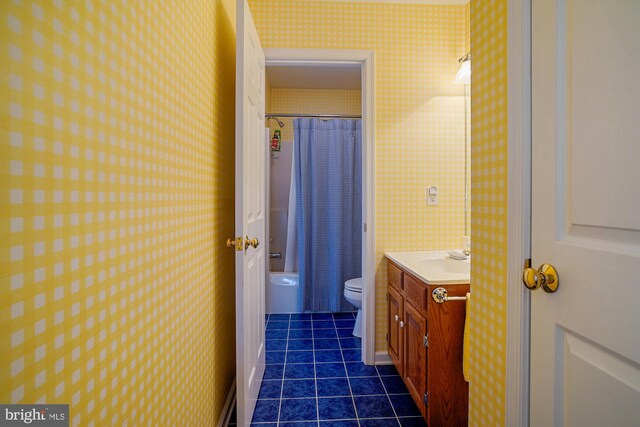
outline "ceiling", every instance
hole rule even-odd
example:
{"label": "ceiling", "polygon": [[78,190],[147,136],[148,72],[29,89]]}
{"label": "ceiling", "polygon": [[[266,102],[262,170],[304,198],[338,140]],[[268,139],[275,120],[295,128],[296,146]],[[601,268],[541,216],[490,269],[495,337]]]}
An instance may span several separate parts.
{"label": "ceiling", "polygon": [[344,2],[351,2],[355,3],[359,2],[378,3],[385,3],[408,4],[421,4],[444,5],[462,5],[467,4],[470,0],[321,0],[319,1]]}
{"label": "ceiling", "polygon": [[312,66],[266,66],[266,72],[267,82],[271,88],[319,89],[361,89],[361,73],[360,66],[356,64],[352,65],[340,64],[342,65]]}

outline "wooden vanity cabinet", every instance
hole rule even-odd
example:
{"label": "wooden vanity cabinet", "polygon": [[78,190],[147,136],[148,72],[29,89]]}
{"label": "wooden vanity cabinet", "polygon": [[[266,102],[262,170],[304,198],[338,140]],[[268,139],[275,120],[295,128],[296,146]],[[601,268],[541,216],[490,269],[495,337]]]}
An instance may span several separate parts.
{"label": "wooden vanity cabinet", "polygon": [[427,328],[427,319],[410,303],[405,301],[405,315],[403,319],[405,357],[402,377],[408,390],[419,408],[423,416],[426,416],[425,395],[428,391],[427,386],[427,365],[428,349],[424,344],[424,337],[428,335]]}
{"label": "wooden vanity cabinet", "polygon": [[429,427],[444,426],[468,426],[468,383],[464,380],[462,370],[462,350],[464,329],[465,301],[450,301],[439,305],[431,297],[431,293],[437,286],[447,289],[449,296],[464,296],[469,290],[469,284],[437,285],[428,285],[388,260],[387,265],[388,288],[387,297],[388,353]]}
{"label": "wooden vanity cabinet", "polygon": [[404,329],[400,327],[400,319],[404,319],[404,299],[393,287],[389,287],[388,294],[388,333],[387,337],[388,345],[388,352],[391,359],[397,368],[400,375],[403,375],[403,360],[404,356],[403,335]]}

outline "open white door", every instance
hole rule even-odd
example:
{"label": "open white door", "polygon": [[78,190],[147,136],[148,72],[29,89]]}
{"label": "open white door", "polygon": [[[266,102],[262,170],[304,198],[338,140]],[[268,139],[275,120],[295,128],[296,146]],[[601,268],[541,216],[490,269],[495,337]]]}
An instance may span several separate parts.
{"label": "open white door", "polygon": [[237,0],[236,117],[236,157],[235,161],[236,203],[236,354],[237,417],[239,426],[250,425],[265,367],[265,246],[265,191],[265,166],[266,146],[264,142],[265,108],[265,65],[264,54],[246,0]]}
{"label": "open white door", "polygon": [[[531,295],[531,426],[640,426],[640,48],[640,0],[536,0],[532,4],[532,264],[536,269],[543,263],[553,264],[559,274],[559,288],[554,294],[536,290]],[[540,280],[542,276],[531,274],[531,280]]]}

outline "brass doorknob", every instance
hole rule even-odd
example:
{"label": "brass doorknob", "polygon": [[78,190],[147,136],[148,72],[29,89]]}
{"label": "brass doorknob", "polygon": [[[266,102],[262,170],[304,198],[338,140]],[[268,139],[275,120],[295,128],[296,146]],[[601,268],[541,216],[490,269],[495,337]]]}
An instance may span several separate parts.
{"label": "brass doorknob", "polygon": [[542,264],[537,270],[529,267],[524,268],[522,279],[525,287],[533,291],[542,288],[545,292],[550,293],[556,292],[559,286],[559,277],[556,269],[551,264]]}
{"label": "brass doorknob", "polygon": [[245,242],[245,250],[250,246],[254,248],[256,248],[258,247],[260,243],[257,237],[252,238],[254,239],[249,239],[248,235],[247,237],[246,235]]}

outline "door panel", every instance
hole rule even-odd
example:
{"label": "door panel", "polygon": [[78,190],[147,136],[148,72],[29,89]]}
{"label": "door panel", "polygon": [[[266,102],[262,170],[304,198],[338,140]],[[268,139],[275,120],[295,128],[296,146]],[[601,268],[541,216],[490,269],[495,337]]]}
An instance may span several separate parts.
{"label": "door panel", "polygon": [[[564,424],[580,426],[626,426],[637,425],[640,420],[640,377],[637,366],[633,366],[632,362],[609,352],[605,349],[583,338],[561,330],[560,336],[564,369],[562,373],[561,385],[566,388],[564,395],[568,396],[565,403],[567,418]],[[624,407],[624,411],[610,411],[617,406]],[[584,401],[591,401],[590,405],[584,406]]]}
{"label": "door panel", "polygon": [[403,334],[404,328],[400,328],[401,321],[404,321],[403,297],[389,285],[388,290],[388,317],[387,321],[388,339],[388,352],[400,375],[402,376],[404,371],[403,360],[404,353],[403,348]]}
{"label": "door panel", "polygon": [[[639,140],[637,126],[628,126],[638,120],[640,90],[637,71],[633,66],[640,44],[637,27],[640,13],[640,3],[634,0],[598,1],[571,0],[566,3],[566,22],[559,27],[559,41],[565,40],[567,58],[564,62],[564,81],[559,94],[565,106],[558,111],[566,121],[566,137],[559,141],[569,155],[565,182],[571,186],[566,188],[571,204],[567,212],[571,223],[595,227],[640,230],[640,216],[636,208],[640,205],[640,193],[637,189],[638,146]],[[593,31],[601,27],[604,31]],[[594,204],[602,208],[593,209]],[[616,209],[606,209],[607,205]]]}
{"label": "door panel", "polygon": [[421,413],[426,417],[426,410],[423,399],[426,392],[427,369],[427,349],[423,343],[423,337],[425,337],[427,332],[427,322],[420,312],[410,304],[405,302],[405,313],[404,330],[405,348],[404,379],[408,389],[415,401],[420,403],[419,406]]}
{"label": "door panel", "polygon": [[264,144],[265,106],[264,54],[246,0],[237,1],[236,125],[236,236],[244,240],[257,238],[259,243],[256,248],[244,245],[244,250],[236,251],[236,343],[237,409],[238,425],[245,426],[250,425],[265,367],[265,332],[264,328],[265,310],[265,201],[266,197],[265,170],[266,145]]}
{"label": "door panel", "polygon": [[533,292],[531,300],[531,426],[596,425],[637,425],[640,402],[640,311],[636,309],[640,296],[640,167],[640,86],[636,83],[640,70],[640,26],[640,2],[633,0],[536,0],[532,5],[532,263],[535,268],[544,262],[554,265],[559,273],[560,285],[557,293]]}

